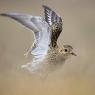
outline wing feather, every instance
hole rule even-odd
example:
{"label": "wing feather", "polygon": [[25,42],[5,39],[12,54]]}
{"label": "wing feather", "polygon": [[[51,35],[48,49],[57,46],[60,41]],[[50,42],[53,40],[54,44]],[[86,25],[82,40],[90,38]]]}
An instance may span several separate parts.
{"label": "wing feather", "polygon": [[30,52],[34,55],[35,59],[39,59],[40,58],[41,59],[46,55],[49,48],[50,40],[50,35],[51,35],[49,26],[47,22],[42,18],[38,16],[33,16],[25,14],[17,13],[4,13],[0,14],[0,15],[9,17],[19,22],[30,29],[34,31],[31,31],[34,33],[35,39],[33,46]]}
{"label": "wing feather", "polygon": [[59,36],[62,31],[62,21],[61,17],[57,15],[54,11],[45,5],[43,5],[45,15],[45,19],[48,24],[50,25],[51,29],[51,42],[50,46],[53,47],[58,47],[57,42],[57,40]]}
{"label": "wing feather", "polygon": [[54,11],[51,10],[53,9],[51,9],[45,5],[43,5],[45,15],[45,19],[49,24],[50,26],[55,23],[59,23],[63,21],[62,20],[61,17],[57,15]]}

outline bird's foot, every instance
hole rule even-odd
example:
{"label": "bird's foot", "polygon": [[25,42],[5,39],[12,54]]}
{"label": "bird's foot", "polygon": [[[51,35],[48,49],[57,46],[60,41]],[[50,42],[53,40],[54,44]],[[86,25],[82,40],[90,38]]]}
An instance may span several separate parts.
{"label": "bird's foot", "polygon": [[24,55],[27,59],[29,52],[27,51]]}

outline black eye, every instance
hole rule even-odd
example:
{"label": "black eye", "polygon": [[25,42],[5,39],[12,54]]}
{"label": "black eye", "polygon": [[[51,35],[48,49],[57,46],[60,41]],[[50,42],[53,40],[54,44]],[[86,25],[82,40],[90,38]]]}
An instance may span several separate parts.
{"label": "black eye", "polygon": [[66,52],[69,50],[65,49],[63,50]]}

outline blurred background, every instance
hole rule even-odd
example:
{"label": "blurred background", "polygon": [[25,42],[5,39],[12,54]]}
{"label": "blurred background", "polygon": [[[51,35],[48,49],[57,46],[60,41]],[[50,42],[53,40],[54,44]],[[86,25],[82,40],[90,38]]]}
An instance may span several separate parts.
{"label": "blurred background", "polygon": [[24,53],[26,52],[33,42],[34,38],[32,33],[29,29],[25,28],[15,21],[8,18],[0,17],[0,95],[95,95],[95,1],[93,0],[0,0],[0,13],[13,12],[19,12],[26,13],[34,15],[38,15],[44,17],[42,6],[44,4],[48,6],[58,13],[62,18],[64,22],[63,28],[64,27],[63,31],[58,40],[59,47],[62,44],[69,44],[73,46],[77,55],[77,57],[72,57],[68,60],[66,62],[63,67],[59,70],[57,70],[49,75],[45,80],[41,79],[38,77],[33,76],[27,71],[21,69],[20,67],[22,64],[26,64],[30,59],[31,58],[25,58]]}

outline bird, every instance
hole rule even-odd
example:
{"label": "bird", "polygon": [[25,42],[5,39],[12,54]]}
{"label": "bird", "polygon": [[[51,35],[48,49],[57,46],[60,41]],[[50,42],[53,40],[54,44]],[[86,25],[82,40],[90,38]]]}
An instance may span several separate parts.
{"label": "bird", "polygon": [[24,68],[33,73],[41,71],[45,71],[47,68],[52,70],[57,67],[60,66],[62,66],[63,62],[64,64],[66,60],[72,55],[76,56],[76,55],[73,51],[73,47],[71,45],[63,44],[62,47],[59,47],[57,43],[57,41],[63,29],[62,26],[63,28],[63,23],[62,19],[57,13],[47,6],[46,5],[42,5],[44,12],[44,17],[38,16],[34,16],[29,14],[19,13],[11,12],[13,13],[1,13],[0,16],[8,17],[18,22],[24,26],[30,29],[34,35],[34,41],[32,45],[26,53],[25,55],[29,55],[29,54],[33,55],[33,57],[31,61],[26,64],[21,66],[23,68]]}

